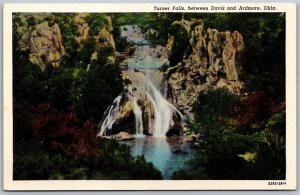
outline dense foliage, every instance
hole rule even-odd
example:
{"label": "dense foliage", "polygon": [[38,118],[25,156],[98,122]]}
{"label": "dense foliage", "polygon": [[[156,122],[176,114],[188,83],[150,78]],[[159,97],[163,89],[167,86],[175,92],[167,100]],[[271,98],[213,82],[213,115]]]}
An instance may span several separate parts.
{"label": "dense foliage", "polygon": [[156,170],[151,163],[147,163],[142,156],[134,158],[130,155],[130,151],[128,147],[119,145],[117,142],[110,140],[101,140],[95,137],[95,133],[98,129],[96,124],[91,120],[83,121],[77,117],[76,111],[71,108],[67,111],[62,111],[54,107],[49,103],[44,103],[37,106],[34,106],[28,102],[22,102],[14,105],[14,172],[13,176],[15,180],[66,179],[161,179],[162,177],[159,171]]}
{"label": "dense foliage", "polygon": [[179,171],[174,173],[173,179],[272,179],[285,179],[285,111],[274,110],[273,105],[263,92],[255,92],[245,98],[240,99],[224,88],[209,91],[199,97],[200,103],[195,105],[195,120],[187,125],[189,130],[200,135],[200,145],[194,158],[189,162],[190,170],[186,171]]}

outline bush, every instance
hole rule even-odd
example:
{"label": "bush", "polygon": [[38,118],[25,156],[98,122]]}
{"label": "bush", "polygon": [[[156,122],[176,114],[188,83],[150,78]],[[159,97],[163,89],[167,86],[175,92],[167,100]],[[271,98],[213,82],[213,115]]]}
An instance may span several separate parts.
{"label": "bush", "polygon": [[182,61],[185,53],[188,47],[189,43],[189,38],[190,38],[187,31],[186,30],[182,25],[178,24],[172,24],[170,27],[169,31],[170,35],[174,36],[174,41],[171,50],[170,57],[169,55],[170,64],[171,66],[175,66],[178,62]]}
{"label": "bush", "polygon": [[215,90],[208,90],[206,93],[200,94],[197,102],[194,106],[193,109],[195,118],[195,122],[197,123],[207,130],[217,128],[217,127],[220,123],[220,121],[224,115],[228,115],[233,112],[234,105],[239,99],[239,97],[233,94],[225,87],[223,88],[219,88]]}

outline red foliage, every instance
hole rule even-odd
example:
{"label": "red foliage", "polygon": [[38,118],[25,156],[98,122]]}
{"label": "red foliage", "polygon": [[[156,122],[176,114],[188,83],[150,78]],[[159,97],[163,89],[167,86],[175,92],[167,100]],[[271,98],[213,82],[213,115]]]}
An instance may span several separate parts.
{"label": "red foliage", "polygon": [[277,108],[273,100],[269,97],[268,97],[264,91],[254,91],[249,95],[241,100],[241,101],[237,109],[239,125],[257,125],[265,119],[269,118],[271,115],[277,112]]}
{"label": "red foliage", "polygon": [[25,138],[28,139],[32,139],[32,133],[31,118],[31,114],[32,106],[30,103],[26,102],[22,102],[18,103],[14,102],[13,105],[13,132],[14,140],[17,139],[21,139]]}
{"label": "red foliage", "polygon": [[79,119],[78,119],[74,108],[70,108],[67,112],[61,111],[53,107],[53,105],[49,103],[44,103],[32,108],[31,113],[31,121],[33,132],[34,137],[38,140],[38,142],[46,146],[49,146],[54,149],[62,150],[68,155],[82,156],[86,156],[94,153],[96,148],[96,140],[97,125],[91,121],[87,121],[83,122]]}

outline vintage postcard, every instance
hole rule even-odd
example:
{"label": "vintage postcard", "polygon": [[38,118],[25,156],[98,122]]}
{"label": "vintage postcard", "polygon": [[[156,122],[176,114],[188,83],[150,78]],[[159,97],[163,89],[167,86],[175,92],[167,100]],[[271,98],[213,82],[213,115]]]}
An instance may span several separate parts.
{"label": "vintage postcard", "polygon": [[103,4],[4,4],[4,11],[4,190],[292,190],[296,188],[296,5],[291,3],[230,4],[186,3],[182,4],[160,3],[150,3]]}

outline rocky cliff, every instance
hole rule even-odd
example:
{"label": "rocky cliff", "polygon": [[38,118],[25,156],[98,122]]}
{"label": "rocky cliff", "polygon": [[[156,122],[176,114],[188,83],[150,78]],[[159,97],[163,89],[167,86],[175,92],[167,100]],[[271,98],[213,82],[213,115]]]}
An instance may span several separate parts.
{"label": "rocky cliff", "polygon": [[239,94],[243,83],[238,79],[242,69],[242,56],[244,48],[244,43],[242,35],[238,31],[230,32],[231,31],[220,32],[216,29],[205,28],[203,20],[198,20],[190,21],[182,20],[180,21],[176,21],[172,24],[167,45],[167,48],[170,55],[171,67],[168,68],[165,73],[165,78],[168,84],[168,97],[169,101],[174,103],[178,108],[193,119],[192,108],[195,102],[197,101],[199,94],[210,88],[226,87],[234,93]]}
{"label": "rocky cliff", "polygon": [[21,14],[19,17],[23,25],[18,28],[18,32],[21,34],[21,38],[19,42],[20,50],[29,51],[29,60],[33,63],[39,65],[41,69],[45,69],[48,66],[52,66],[56,67],[60,65],[61,58],[65,53],[65,49],[63,44],[61,32],[58,25],[50,20],[54,17],[50,14]]}
{"label": "rocky cliff", "polygon": [[81,43],[82,40],[86,40],[89,36],[89,32],[90,28],[88,23],[85,21],[85,17],[86,17],[90,14],[86,13],[81,13],[77,14],[74,18],[74,21],[77,26],[77,33],[78,33],[76,37],[75,38],[78,43]]}
{"label": "rocky cliff", "polygon": [[[42,70],[49,66],[58,67],[64,55],[70,55],[65,50],[64,36],[69,36],[61,33],[60,26],[55,22],[57,16],[50,14],[34,14],[21,14],[13,16],[19,19],[19,23],[17,31],[21,36],[19,43],[20,50],[29,52],[29,59],[33,64],[37,64]],[[100,50],[107,47],[112,48],[112,54],[107,61],[110,64],[115,64],[115,59],[114,55],[115,43],[111,33],[112,29],[112,25],[110,17],[105,18],[107,25],[100,29],[96,35],[92,36],[89,35],[90,28],[86,19],[89,15],[89,13],[76,13],[72,19],[73,24],[77,26],[77,32],[72,33],[71,28],[69,32],[72,35],[79,46],[78,51],[82,48],[83,42],[89,38],[95,40],[95,52],[91,55],[91,59],[97,60],[98,54]]]}

